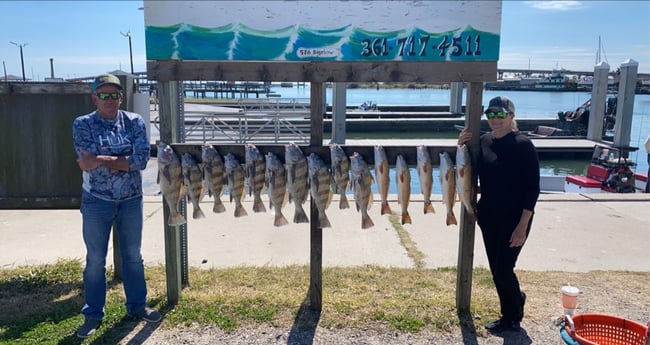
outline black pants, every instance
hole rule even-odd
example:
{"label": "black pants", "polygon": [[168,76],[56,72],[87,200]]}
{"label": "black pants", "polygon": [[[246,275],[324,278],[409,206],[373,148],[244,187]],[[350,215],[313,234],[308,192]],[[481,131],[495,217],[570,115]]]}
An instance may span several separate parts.
{"label": "black pants", "polygon": [[[485,248],[493,280],[499,297],[502,317],[511,321],[520,321],[523,317],[523,306],[524,302],[517,277],[514,271],[517,259],[522,247],[510,248],[509,241],[513,231],[520,220],[521,212],[508,215],[497,212],[479,212],[478,219],[478,223],[481,229]],[[530,231],[532,220],[532,216],[527,228],[527,236]]]}

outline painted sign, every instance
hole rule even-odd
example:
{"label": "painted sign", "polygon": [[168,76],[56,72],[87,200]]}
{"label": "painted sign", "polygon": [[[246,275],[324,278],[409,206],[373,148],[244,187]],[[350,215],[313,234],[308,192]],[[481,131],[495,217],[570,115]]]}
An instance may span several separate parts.
{"label": "painted sign", "polygon": [[323,0],[301,1],[144,1],[147,60],[219,60],[242,61],[491,61],[497,61],[499,56],[501,13],[501,1],[333,1]]}

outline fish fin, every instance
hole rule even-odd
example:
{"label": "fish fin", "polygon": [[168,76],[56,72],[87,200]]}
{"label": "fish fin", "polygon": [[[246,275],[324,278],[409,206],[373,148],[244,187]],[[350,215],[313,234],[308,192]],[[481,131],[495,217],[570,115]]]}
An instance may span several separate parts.
{"label": "fish fin", "polygon": [[[309,220],[303,208],[301,207],[296,207],[296,208],[293,221],[295,223],[309,223]],[[298,205],[297,202],[296,205]]]}
{"label": "fish fin", "polygon": [[266,209],[262,200],[260,197],[256,196],[253,204],[253,211],[257,213],[260,212],[266,212]]}
{"label": "fish fin", "polygon": [[182,214],[178,213],[174,214],[170,213],[168,221],[168,225],[171,226],[178,226],[182,225],[186,223],[186,221]]}
{"label": "fish fin", "polygon": [[435,211],[434,207],[430,201],[424,203],[424,212],[425,214],[430,213],[435,213]]}
{"label": "fish fin", "polygon": [[339,205],[339,209],[346,209],[350,208],[348,200],[345,194],[341,194]]}
{"label": "fish fin", "polygon": [[402,225],[408,223],[408,224],[412,224],[412,221],[410,216],[408,212],[409,211],[406,211],[402,213],[402,216],[401,221]]}
{"label": "fish fin", "polygon": [[319,217],[319,228],[327,228],[331,227],[331,224],[326,214],[323,211],[322,217]]}
{"label": "fish fin", "polygon": [[382,202],[381,206],[381,210],[380,214],[382,215],[387,214],[391,214],[392,212],[388,203],[389,202]]}
{"label": "fish fin", "polygon": [[368,198],[369,198],[368,207],[367,205],[367,210],[370,210],[372,205],[374,201],[374,198],[372,193],[371,192]]}
{"label": "fish fin", "polygon": [[362,218],[362,229],[366,229],[374,226],[374,224],[372,220],[369,215],[364,218]]}
{"label": "fish fin", "polygon": [[447,215],[446,224],[448,226],[452,224],[457,225],[457,220],[455,216],[452,211],[452,213]]}
{"label": "fish fin", "polygon": [[246,211],[241,203],[239,203],[236,207],[235,209],[234,216],[237,217],[247,216],[248,215]]}
{"label": "fish fin", "polygon": [[201,208],[198,206],[194,208],[193,213],[193,219],[196,219],[205,218],[205,215]]}
{"label": "fish fin", "polygon": [[279,213],[275,215],[274,223],[273,225],[277,227],[278,227],[290,224],[289,223],[287,219],[286,219],[282,213]]}
{"label": "fish fin", "polygon": [[226,210],[224,205],[220,198],[219,198],[216,196],[215,196],[213,209],[213,213],[222,213]]}

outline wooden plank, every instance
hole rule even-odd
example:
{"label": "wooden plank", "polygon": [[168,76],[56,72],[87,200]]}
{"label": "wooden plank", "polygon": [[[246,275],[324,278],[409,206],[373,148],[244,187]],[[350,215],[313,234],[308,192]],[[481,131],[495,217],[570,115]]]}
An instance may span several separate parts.
{"label": "wooden plank", "polygon": [[[470,309],[473,266],[475,231],[475,219],[468,215],[464,207],[461,207],[460,222],[457,274],[456,303],[457,310],[459,314],[469,314]],[[480,152],[480,124],[482,108],[482,103],[483,83],[475,82],[469,84],[467,95],[467,112],[470,116],[466,116],[465,127],[473,134],[469,144],[469,148],[473,166],[476,166]],[[476,204],[476,192],[477,178],[476,169],[472,170],[472,194],[473,198],[472,202]]]}
{"label": "wooden plank", "polygon": [[[413,166],[417,164],[417,153],[415,145],[401,145],[397,146],[393,145],[382,145],[386,154],[390,165],[394,165],[396,160],[397,155],[402,155],[408,164]],[[349,156],[356,152],[363,156],[364,160],[370,165],[374,164],[374,144],[369,145],[340,145],[344,152]],[[210,143],[218,150],[221,155],[231,153],[241,162],[245,161],[244,145],[240,144],[226,144]],[[189,153],[199,162],[201,162],[201,156],[202,144],[198,143],[177,143],[171,145],[177,154]],[[330,150],[329,146],[318,146],[298,145],[306,157],[313,152],[319,155],[322,160],[327,164],[331,164]],[[455,156],[456,146],[442,145],[444,146],[427,146],[433,165],[439,165],[439,154],[445,151]],[[282,144],[276,145],[255,145],[263,155],[269,152],[274,152],[284,164],[285,149],[285,145]]]}
{"label": "wooden plank", "polygon": [[[322,228],[318,227],[318,210],[314,199],[310,197],[310,282],[308,292],[311,310],[322,310],[322,255],[323,251],[322,234]],[[323,139],[323,113],[324,109],[323,104],[323,95],[324,87],[323,83],[312,83],[311,88],[311,103],[310,107],[311,111],[311,124],[310,147],[322,147]]]}
{"label": "wooden plank", "polygon": [[445,83],[452,82],[473,82],[496,81],[496,61],[480,62],[414,62],[397,61],[383,62],[318,62],[254,61],[189,61],[169,60],[161,61],[147,60],[147,76],[148,80],[166,81],[177,80],[236,81],[301,82],[437,82]]}

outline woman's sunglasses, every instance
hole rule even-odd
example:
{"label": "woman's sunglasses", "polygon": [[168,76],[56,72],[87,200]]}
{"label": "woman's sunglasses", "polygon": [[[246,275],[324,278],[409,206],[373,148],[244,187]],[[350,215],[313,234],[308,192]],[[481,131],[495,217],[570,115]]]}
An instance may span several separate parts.
{"label": "woman's sunglasses", "polygon": [[490,112],[486,113],[487,120],[488,119],[495,119],[493,118],[505,119],[508,115],[510,113],[501,111],[499,112]]}
{"label": "woman's sunglasses", "polygon": [[108,100],[109,98],[114,100],[118,100],[119,99],[121,95],[120,92],[106,93],[108,92],[100,92],[95,95],[101,100]]}

